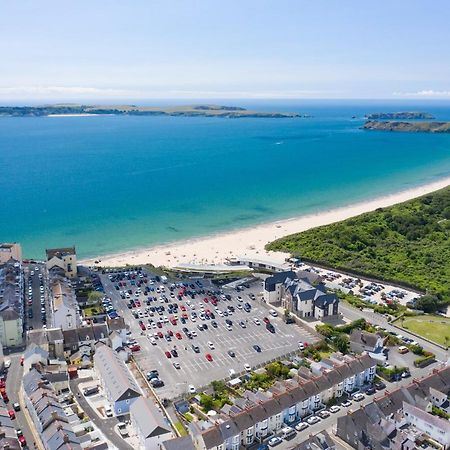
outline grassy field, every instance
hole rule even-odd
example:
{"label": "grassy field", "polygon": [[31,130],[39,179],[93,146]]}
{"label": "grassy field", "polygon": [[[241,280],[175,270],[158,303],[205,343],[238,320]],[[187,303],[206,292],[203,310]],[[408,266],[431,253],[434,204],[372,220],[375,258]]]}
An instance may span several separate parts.
{"label": "grassy field", "polygon": [[412,317],[406,318],[402,321],[396,323],[407,330],[431,340],[442,345],[446,346],[450,345],[450,319],[443,317],[422,315],[417,317]]}

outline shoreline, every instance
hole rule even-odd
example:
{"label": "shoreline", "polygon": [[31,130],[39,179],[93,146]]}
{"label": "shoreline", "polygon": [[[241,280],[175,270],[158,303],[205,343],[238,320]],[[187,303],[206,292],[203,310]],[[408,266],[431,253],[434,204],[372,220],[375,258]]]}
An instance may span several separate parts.
{"label": "shoreline", "polygon": [[436,181],[368,200],[319,212],[231,231],[164,244],[91,258],[80,259],[79,263],[86,265],[95,265],[95,261],[100,261],[100,266],[118,267],[127,265],[141,265],[149,263],[155,266],[162,266],[173,268],[182,263],[215,265],[222,264],[226,258],[235,257],[242,257],[269,260],[276,263],[283,263],[288,254],[279,252],[267,252],[264,248],[267,243],[284,236],[304,231],[308,229],[344,220],[379,208],[391,206],[441,189],[450,185],[450,176]]}

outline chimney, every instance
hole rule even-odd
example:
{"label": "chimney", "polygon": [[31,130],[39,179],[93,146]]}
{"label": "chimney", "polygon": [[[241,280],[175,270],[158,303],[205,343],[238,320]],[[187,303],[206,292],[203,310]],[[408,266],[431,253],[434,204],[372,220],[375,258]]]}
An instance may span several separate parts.
{"label": "chimney", "polygon": [[68,434],[65,433],[63,438],[63,442],[66,443],[70,442],[69,441],[69,437]]}

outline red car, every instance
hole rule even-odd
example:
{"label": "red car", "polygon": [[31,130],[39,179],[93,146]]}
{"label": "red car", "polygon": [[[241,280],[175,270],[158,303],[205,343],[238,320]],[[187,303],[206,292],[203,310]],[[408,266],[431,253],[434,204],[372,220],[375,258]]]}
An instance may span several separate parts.
{"label": "red car", "polygon": [[171,357],[171,353],[169,351],[165,351],[165,355],[169,360]]}
{"label": "red car", "polygon": [[176,326],[177,324],[177,320],[173,318],[171,318],[170,321],[172,325]]}
{"label": "red car", "polygon": [[25,437],[22,435],[18,437],[18,440],[21,446],[21,447],[25,447],[27,444]]}
{"label": "red car", "polygon": [[180,332],[176,332],[175,335],[177,339],[181,340],[182,338],[182,334],[181,336]]}
{"label": "red car", "polygon": [[266,324],[269,324],[270,322],[270,320],[266,317],[264,317],[263,320]]}
{"label": "red car", "polygon": [[186,307],[183,305],[181,305],[180,308],[182,311],[186,311]]}
{"label": "red car", "polygon": [[146,327],[144,323],[141,323],[140,326],[141,330],[144,331],[146,330]]}
{"label": "red car", "polygon": [[5,388],[5,381],[6,380],[2,379],[0,381],[0,388]]}
{"label": "red car", "polygon": [[173,331],[172,330],[168,330],[168,334],[171,336],[173,336]]}
{"label": "red car", "polygon": [[183,313],[182,316],[184,319],[188,319],[188,314],[187,313]]}
{"label": "red car", "polygon": [[208,298],[205,298],[203,299],[205,303],[208,303],[208,301],[209,303]]}
{"label": "red car", "polygon": [[132,346],[131,345],[130,350],[133,352],[137,352],[141,350],[141,347],[138,345],[136,344]]}
{"label": "red car", "polygon": [[159,338],[163,338],[163,333],[159,331],[157,334]]}
{"label": "red car", "polygon": [[14,410],[8,410],[8,414],[10,418],[10,419],[14,420],[16,418]]}
{"label": "red car", "polygon": [[207,353],[205,356],[208,361],[213,361],[213,358],[211,354]]}

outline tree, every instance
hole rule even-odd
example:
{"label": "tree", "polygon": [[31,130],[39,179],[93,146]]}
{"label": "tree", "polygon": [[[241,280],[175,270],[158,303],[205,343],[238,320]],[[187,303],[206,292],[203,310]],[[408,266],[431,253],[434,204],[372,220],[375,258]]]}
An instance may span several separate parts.
{"label": "tree", "polygon": [[213,407],[213,397],[207,394],[201,393],[200,396],[200,405],[207,411],[211,410]]}
{"label": "tree", "polygon": [[91,304],[96,304],[103,298],[103,294],[97,291],[90,291],[88,294],[88,303]]}
{"label": "tree", "polygon": [[416,309],[419,309],[427,313],[432,313],[436,311],[439,307],[440,306],[440,302],[437,296],[431,294],[427,294],[417,299],[417,300],[415,304]]}
{"label": "tree", "polygon": [[335,343],[336,347],[340,352],[344,354],[348,353],[350,346],[349,338],[344,334],[341,334],[336,338]]}

